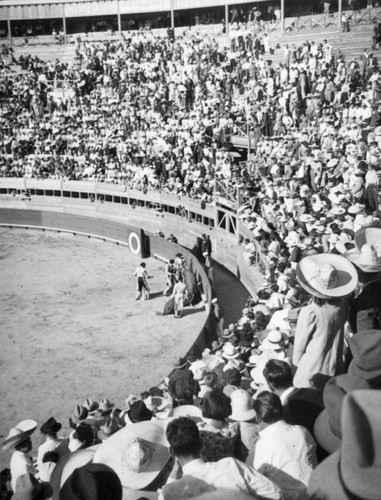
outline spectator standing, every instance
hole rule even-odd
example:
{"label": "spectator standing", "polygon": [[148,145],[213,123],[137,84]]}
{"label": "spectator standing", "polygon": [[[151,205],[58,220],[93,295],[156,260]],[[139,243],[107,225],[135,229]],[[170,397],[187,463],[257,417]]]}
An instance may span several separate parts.
{"label": "spectator standing", "polygon": [[148,276],[146,269],[146,265],[143,261],[135,270],[133,275],[137,277],[137,291],[136,300],[139,300],[143,293],[144,300],[149,300],[149,292],[150,290],[147,282]]}
{"label": "spectator standing", "polygon": [[354,292],[358,281],[356,270],[342,255],[324,254],[318,254],[305,257],[298,265],[296,271],[299,282],[306,291],[313,296],[312,302],[301,309],[298,317],[295,334],[294,348],[292,360],[297,368],[294,377],[294,387],[312,387],[316,382],[316,378],[329,378],[344,372],[344,367],[344,326],[349,316],[349,303],[343,298]]}
{"label": "spectator standing", "polygon": [[317,466],[316,445],[310,433],[303,426],[293,426],[286,423],[283,419],[283,408],[278,396],[270,392],[264,391],[254,400],[254,406],[259,424],[259,438],[256,444],[254,459],[254,468],[279,485],[283,492],[286,500],[299,499],[305,496],[306,488],[313,469]]}

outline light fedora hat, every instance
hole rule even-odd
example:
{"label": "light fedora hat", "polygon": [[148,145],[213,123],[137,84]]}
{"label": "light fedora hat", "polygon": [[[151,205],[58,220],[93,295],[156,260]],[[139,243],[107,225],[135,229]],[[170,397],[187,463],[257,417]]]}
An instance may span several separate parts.
{"label": "light fedora hat", "polygon": [[353,498],[360,498],[370,500],[380,499],[381,491],[381,391],[364,389],[351,392],[345,398],[343,402],[343,410],[341,414],[342,440],[340,448],[317,466],[310,478],[308,486],[308,495],[312,498],[319,497],[335,500],[349,500]]}
{"label": "light fedora hat", "polygon": [[6,450],[16,446],[21,443],[26,439],[34,432],[37,427],[37,422],[30,419],[20,421],[15,427],[11,428],[8,434],[2,444],[2,449]]}
{"label": "light fedora hat", "polygon": [[358,250],[357,252],[350,251],[344,256],[362,270],[364,272],[381,272],[381,228],[377,227],[364,227],[356,232],[354,238],[356,246]]}
{"label": "light fedora hat", "polygon": [[169,450],[169,446],[165,436],[164,426],[159,423],[145,421],[129,425],[114,434],[101,444],[94,456],[93,463],[102,463],[112,468],[118,475],[123,487],[137,490],[148,487],[157,477],[171,458]]}
{"label": "light fedora hat", "polygon": [[223,357],[229,359],[233,359],[239,357],[240,353],[237,348],[230,343],[226,343],[225,345],[224,343],[222,354]]}
{"label": "light fedora hat", "polygon": [[355,267],[345,257],[335,254],[324,253],[322,254],[317,254],[304,257],[298,264],[296,268],[296,275],[301,286],[309,293],[314,296],[325,299],[337,299],[342,298],[352,293],[356,288],[358,281],[358,276]]}
{"label": "light fedora hat", "polygon": [[272,350],[279,350],[283,348],[285,343],[286,336],[283,332],[278,329],[274,329],[269,331],[268,334],[259,347],[259,350],[262,351],[269,349]]}
{"label": "light fedora hat", "polygon": [[256,412],[253,407],[253,399],[247,391],[243,389],[236,389],[230,394],[231,402],[232,412],[230,416],[231,419],[237,421],[242,422],[251,420],[256,417]]}
{"label": "light fedora hat", "polygon": [[190,418],[195,421],[201,421],[202,419],[202,412],[200,408],[194,405],[180,405],[180,406],[173,408],[169,416],[172,418],[186,417]]}

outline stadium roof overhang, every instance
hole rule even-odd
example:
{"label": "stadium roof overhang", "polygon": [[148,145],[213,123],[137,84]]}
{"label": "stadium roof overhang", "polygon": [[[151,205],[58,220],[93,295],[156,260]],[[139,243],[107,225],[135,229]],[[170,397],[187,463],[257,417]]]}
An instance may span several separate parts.
{"label": "stadium roof overhang", "polygon": [[[104,4],[118,2],[121,8],[128,10],[129,6],[134,12],[139,6],[145,11],[147,11],[147,6],[152,12],[164,10],[179,10],[195,8],[200,8],[230,5],[237,5],[250,3],[254,3],[254,0],[158,0],[154,2],[151,0],[32,0],[0,0],[0,7],[23,6],[57,4],[78,4],[85,3]],[[255,3],[267,1],[268,0],[255,0]]]}

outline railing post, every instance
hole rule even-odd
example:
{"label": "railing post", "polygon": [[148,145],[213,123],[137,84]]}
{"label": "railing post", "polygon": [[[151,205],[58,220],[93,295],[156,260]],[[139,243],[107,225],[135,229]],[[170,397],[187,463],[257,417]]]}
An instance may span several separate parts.
{"label": "railing post", "polygon": [[283,35],[284,29],[284,20],[285,16],[284,7],[284,0],[281,0],[281,32]]}
{"label": "railing post", "polygon": [[9,13],[8,15],[7,22],[8,38],[8,40],[11,47],[12,45],[12,41],[11,26],[11,22],[9,17]]}
{"label": "railing post", "polygon": [[119,0],[115,0],[117,1],[117,18],[118,28],[118,32],[119,40],[121,37],[122,30],[121,23],[121,19],[120,6],[120,2]]}
{"label": "railing post", "polygon": [[63,2],[62,7],[62,12],[63,30],[63,39],[65,45],[67,42],[67,35],[66,20],[65,9],[65,5]]}

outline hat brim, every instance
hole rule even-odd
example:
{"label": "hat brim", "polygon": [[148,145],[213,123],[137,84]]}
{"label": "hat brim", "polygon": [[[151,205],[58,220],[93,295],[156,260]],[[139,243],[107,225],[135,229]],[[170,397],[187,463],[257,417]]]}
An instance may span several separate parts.
{"label": "hat brim", "polygon": [[347,259],[353,264],[364,272],[367,273],[374,273],[381,272],[381,264],[377,265],[367,264],[362,261],[363,256],[361,254],[352,252],[347,252],[349,253],[344,254],[345,258]]}
{"label": "hat brim", "polygon": [[138,490],[134,490],[129,488],[123,487],[123,493],[122,500],[139,500],[143,498],[145,499],[152,500],[157,500],[158,496],[157,491],[149,491],[145,490],[144,492]]}
{"label": "hat brim", "polygon": [[17,427],[21,432],[12,436],[7,437],[2,444],[2,449],[5,450],[9,449],[21,443],[26,439],[31,436],[37,427],[37,422],[33,420],[24,420],[17,425]]}
{"label": "hat brim", "polygon": [[253,409],[248,409],[250,410],[234,412],[234,410],[229,417],[229,418],[238,422],[246,422],[256,418],[257,415],[255,410]]}
{"label": "hat brim", "polygon": [[227,359],[234,359],[238,358],[240,354],[239,352],[232,355],[227,354],[223,352],[222,354],[222,358],[223,357]]}
{"label": "hat brim", "polygon": [[321,447],[330,454],[333,453],[339,449],[341,445],[341,439],[336,436],[332,431],[329,423],[329,419],[327,411],[323,410],[319,415],[315,421],[314,426],[314,435],[316,440]]}
{"label": "hat brim", "polygon": [[29,437],[30,437],[33,431],[31,432],[23,432],[7,439],[3,442],[2,450],[7,450],[11,448],[16,446],[21,443]]}
{"label": "hat brim", "polygon": [[[339,299],[350,295],[356,288],[358,281],[358,276],[354,265],[341,255],[323,253],[325,254],[319,254],[311,255],[304,258],[299,262],[296,268],[296,276],[301,286],[309,293],[314,296],[325,299]],[[322,287],[316,280],[315,270],[320,268],[329,263],[336,269],[338,277],[338,286],[329,289]]]}
{"label": "hat brim", "polygon": [[327,498],[337,500],[350,500],[349,496],[347,495],[341,482],[339,474],[340,460],[340,450],[336,451],[317,466],[310,477],[307,490],[309,498]]}
{"label": "hat brim", "polygon": [[381,239],[381,228],[377,227],[364,227],[360,229],[355,233],[355,241],[357,248],[361,249],[364,244],[376,245],[376,246],[380,245]]}
{"label": "hat brim", "polygon": [[[123,487],[135,489],[139,490],[145,488],[151,484],[160,473],[171,457],[165,436],[164,429],[160,424],[151,422],[141,422],[132,425],[128,425],[111,436],[104,442],[100,445],[95,454],[93,460],[94,463],[102,463],[112,468],[116,473],[121,481]],[[152,458],[144,471],[138,472],[128,469],[124,462],[125,448],[131,441],[138,438],[143,439],[151,444],[152,448]]]}
{"label": "hat brim", "polygon": [[172,418],[184,417],[188,417],[193,419],[197,419],[201,420],[202,418],[202,412],[200,408],[196,406],[192,405],[182,405],[172,409],[170,416]]}
{"label": "hat brim", "polygon": [[374,378],[381,376],[381,368],[380,368],[373,370],[366,371],[360,368],[355,362],[355,360],[352,360],[348,368],[348,375],[353,376],[357,378],[361,378],[363,380],[367,381]]}
{"label": "hat brim", "polygon": [[83,466],[92,461],[96,450],[101,445],[97,445],[85,449],[81,449],[67,455],[59,460],[52,473],[50,480],[53,490],[53,494],[52,496],[53,500],[60,500],[60,491],[63,485],[75,469]]}

